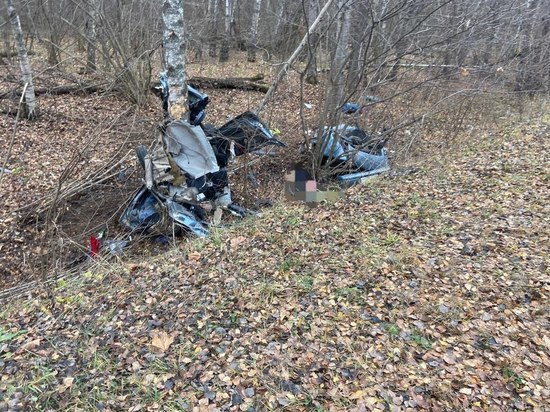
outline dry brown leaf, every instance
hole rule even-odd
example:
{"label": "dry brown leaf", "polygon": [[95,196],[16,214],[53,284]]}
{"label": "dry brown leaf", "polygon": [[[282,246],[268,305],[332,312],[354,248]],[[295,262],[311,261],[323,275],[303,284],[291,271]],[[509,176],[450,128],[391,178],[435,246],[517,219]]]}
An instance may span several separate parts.
{"label": "dry brown leaf", "polygon": [[455,360],[454,356],[447,354],[445,354],[442,358],[447,364],[452,365],[456,364],[456,360]]}
{"label": "dry brown leaf", "polygon": [[361,399],[364,395],[365,397],[366,392],[363,390],[357,390],[350,395],[350,399]]}
{"label": "dry brown leaf", "polygon": [[164,353],[170,346],[173,342],[176,334],[169,334],[163,331],[159,332],[153,334],[152,341],[151,345],[156,349]]}
{"label": "dry brown leaf", "polygon": [[201,257],[201,253],[197,251],[196,251],[189,253],[188,259],[191,261],[196,262],[200,261]]}
{"label": "dry brown leaf", "polygon": [[40,339],[36,339],[29,341],[22,345],[21,347],[21,351],[30,350],[31,350],[39,345],[41,341]]}
{"label": "dry brown leaf", "polygon": [[71,387],[74,381],[74,377],[65,377],[62,384],[58,386],[58,390],[57,388],[58,393],[62,393],[64,392]]}
{"label": "dry brown leaf", "polygon": [[461,388],[459,391],[461,394],[470,395],[472,394],[472,389],[470,388],[463,387],[465,388]]}
{"label": "dry brown leaf", "polygon": [[238,236],[236,237],[231,239],[230,241],[230,245],[232,249],[235,248],[246,241],[246,238],[243,236]]}

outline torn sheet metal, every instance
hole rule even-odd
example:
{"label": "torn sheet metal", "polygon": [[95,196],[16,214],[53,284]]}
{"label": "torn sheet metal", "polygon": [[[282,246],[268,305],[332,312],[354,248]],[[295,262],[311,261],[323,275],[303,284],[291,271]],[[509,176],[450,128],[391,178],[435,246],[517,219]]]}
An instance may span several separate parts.
{"label": "torn sheet metal", "polygon": [[169,123],[164,134],[164,141],[166,145],[166,149],[180,169],[192,177],[196,178],[219,171],[219,169],[214,152],[203,130],[198,126],[193,126],[185,121],[181,120]]}
{"label": "torn sheet metal", "polygon": [[313,138],[313,144],[323,144],[321,148],[325,162],[334,162],[343,165],[348,165],[353,169],[353,173],[345,173],[339,172],[338,176],[338,180],[347,184],[357,182],[366,177],[371,176],[385,172],[389,170],[389,161],[386,148],[384,147],[386,143],[386,139],[375,138],[369,135],[363,130],[357,127],[341,124],[334,127],[325,127],[323,133],[323,137],[319,143]]}
{"label": "torn sheet metal", "polygon": [[370,171],[382,168],[386,168],[389,166],[388,162],[388,158],[386,149],[384,147],[378,155],[367,153],[362,151],[358,151],[354,154],[353,159],[353,165],[359,169],[365,171]]}
{"label": "torn sheet metal", "polygon": [[185,119],[170,119],[169,114],[168,98],[169,92],[166,77],[161,75],[161,92],[165,114],[165,123],[161,130],[161,136],[149,151],[144,145],[137,148],[137,156],[144,170],[144,184],[131,199],[128,206],[120,218],[120,223],[131,231],[150,229],[163,220],[162,216],[167,216],[177,225],[198,236],[203,237],[208,235],[206,210],[201,206],[206,202],[210,203],[209,210],[222,208],[240,216],[245,216],[246,210],[232,202],[227,167],[232,158],[271,145],[282,147],[286,145],[277,139],[259,117],[249,111],[229,121],[220,128],[203,124],[208,96],[189,86],[189,117]]}
{"label": "torn sheet metal", "polygon": [[205,224],[201,222],[193,212],[182,205],[167,198],[166,203],[167,209],[170,216],[176,224],[186,228],[196,235],[200,237],[206,237],[209,233],[205,226]]}
{"label": "torn sheet metal", "polygon": [[151,191],[144,185],[132,197],[128,206],[123,213],[120,219],[121,224],[133,231],[145,230],[151,228],[162,220],[158,208],[158,201]]}

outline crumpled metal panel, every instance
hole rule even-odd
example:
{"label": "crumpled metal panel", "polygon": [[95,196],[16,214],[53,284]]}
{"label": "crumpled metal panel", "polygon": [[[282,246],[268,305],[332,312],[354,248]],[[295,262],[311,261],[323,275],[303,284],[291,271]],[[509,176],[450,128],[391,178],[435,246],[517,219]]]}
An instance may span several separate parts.
{"label": "crumpled metal panel", "polygon": [[362,151],[358,151],[353,158],[353,162],[354,166],[364,171],[370,171],[381,168],[388,168],[388,159],[387,154],[385,149],[382,149],[380,155],[376,155],[368,153]]}
{"label": "crumpled metal panel", "polygon": [[336,139],[334,138],[334,134],[330,133],[326,139],[325,146],[323,153],[324,157],[338,159],[343,161],[347,160],[347,156],[345,156],[345,150],[341,143]]}
{"label": "crumpled metal panel", "polygon": [[132,231],[148,229],[158,223],[161,219],[160,215],[157,209],[158,200],[151,191],[147,189],[144,184],[132,197],[128,206],[120,218],[120,223]]}
{"label": "crumpled metal panel", "polygon": [[193,178],[197,178],[220,170],[213,150],[209,141],[200,126],[193,126],[185,121],[172,121],[166,128],[164,139],[167,151],[170,153],[177,166]]}
{"label": "crumpled metal panel", "polygon": [[166,203],[167,209],[170,216],[174,221],[175,223],[192,232],[196,235],[200,237],[207,237],[209,233],[207,229],[203,225],[197,218],[197,217],[183,206],[167,198]]}

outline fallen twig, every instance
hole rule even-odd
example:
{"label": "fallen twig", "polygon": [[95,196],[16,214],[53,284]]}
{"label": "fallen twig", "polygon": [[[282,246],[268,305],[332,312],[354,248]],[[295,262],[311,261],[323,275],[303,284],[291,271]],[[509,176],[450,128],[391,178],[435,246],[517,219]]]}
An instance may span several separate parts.
{"label": "fallen twig", "polygon": [[6,170],[6,167],[9,160],[16,136],[18,123],[20,115],[21,109],[26,91],[29,83],[25,83],[21,96],[18,107],[12,135],[6,156],[3,163],[2,168],[2,173],[0,173],[0,189],[2,184],[4,174],[4,170]]}

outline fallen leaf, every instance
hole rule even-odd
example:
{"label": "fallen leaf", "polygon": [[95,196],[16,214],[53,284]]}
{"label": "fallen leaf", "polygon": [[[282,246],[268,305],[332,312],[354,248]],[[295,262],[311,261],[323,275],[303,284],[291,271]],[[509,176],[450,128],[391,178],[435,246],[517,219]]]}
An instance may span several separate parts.
{"label": "fallen leaf", "polygon": [[236,237],[231,239],[230,241],[230,245],[232,249],[236,248],[238,246],[247,240],[246,239],[244,236],[238,236]]}
{"label": "fallen leaf", "polygon": [[356,391],[350,395],[350,399],[354,399],[353,400],[362,398],[365,394],[366,392],[363,390],[360,390]]}
{"label": "fallen leaf", "polygon": [[471,395],[472,393],[472,389],[464,387],[459,390],[460,393],[467,395]]}
{"label": "fallen leaf", "polygon": [[201,260],[201,253],[197,251],[194,251],[189,254],[188,258],[190,261],[197,262]]}
{"label": "fallen leaf", "polygon": [[38,346],[39,346],[40,342],[41,342],[40,339],[36,339],[27,342],[21,346],[21,351],[30,350]]}
{"label": "fallen leaf", "polygon": [[456,360],[455,360],[454,356],[447,354],[442,357],[445,362],[450,365],[452,365],[456,364]]}
{"label": "fallen leaf", "polygon": [[481,317],[481,319],[484,321],[488,321],[492,319],[490,318],[492,318],[490,314],[486,312],[484,312]]}
{"label": "fallen leaf", "polygon": [[57,388],[58,393],[62,393],[64,392],[71,387],[74,381],[74,377],[66,377],[63,379],[63,383]]}
{"label": "fallen leaf", "polygon": [[165,352],[170,346],[173,342],[175,337],[175,333],[173,334],[169,334],[163,331],[160,332],[154,333],[153,334],[152,341],[151,345],[162,352]]}

